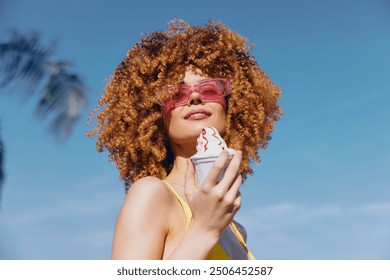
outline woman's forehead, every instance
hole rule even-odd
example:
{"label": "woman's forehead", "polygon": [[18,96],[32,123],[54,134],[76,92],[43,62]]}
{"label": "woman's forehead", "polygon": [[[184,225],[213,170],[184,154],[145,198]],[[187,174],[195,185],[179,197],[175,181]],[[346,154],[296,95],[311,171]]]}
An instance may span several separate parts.
{"label": "woman's forehead", "polygon": [[183,80],[181,81],[183,84],[192,85],[198,84],[199,82],[208,78],[210,78],[208,76],[203,73],[200,69],[192,65],[191,65],[186,68],[186,69]]}

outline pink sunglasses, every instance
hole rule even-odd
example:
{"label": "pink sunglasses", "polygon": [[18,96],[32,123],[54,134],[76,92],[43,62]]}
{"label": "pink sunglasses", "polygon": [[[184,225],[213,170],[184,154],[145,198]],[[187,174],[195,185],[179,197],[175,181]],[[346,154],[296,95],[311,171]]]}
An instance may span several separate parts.
{"label": "pink sunglasses", "polygon": [[227,79],[220,78],[201,80],[198,84],[191,86],[185,84],[171,85],[166,86],[161,90],[169,91],[170,97],[159,104],[162,106],[163,114],[167,115],[174,109],[181,106],[185,106],[188,102],[192,93],[195,92],[199,93],[203,101],[207,103],[210,102],[215,102],[220,104],[226,109],[226,102],[224,97],[230,94],[230,85]]}

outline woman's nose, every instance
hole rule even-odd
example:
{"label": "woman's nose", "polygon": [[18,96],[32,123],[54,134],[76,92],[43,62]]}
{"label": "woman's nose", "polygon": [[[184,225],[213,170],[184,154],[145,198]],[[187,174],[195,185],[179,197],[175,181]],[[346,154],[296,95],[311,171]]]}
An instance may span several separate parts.
{"label": "woman's nose", "polygon": [[192,92],[187,103],[187,106],[194,105],[205,104],[204,100],[202,98],[201,94],[197,93],[199,92],[193,91],[195,92]]}

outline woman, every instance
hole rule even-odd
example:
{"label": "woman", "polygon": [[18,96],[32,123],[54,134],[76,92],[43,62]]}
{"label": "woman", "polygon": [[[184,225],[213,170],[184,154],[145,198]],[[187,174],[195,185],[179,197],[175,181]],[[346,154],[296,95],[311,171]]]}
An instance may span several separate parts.
{"label": "woman", "polygon": [[[280,91],[260,68],[246,46],[246,40],[222,25],[208,22],[206,26],[191,26],[180,20],[174,20],[167,31],[153,33],[146,36],[127,52],[127,56],[116,69],[99,102],[96,128],[90,135],[98,134],[97,146],[99,151],[108,150],[110,159],[116,163],[126,187],[127,194],[115,226],[112,254],[113,259],[253,259],[245,243],[245,230],[233,219],[241,204],[239,188],[248,173],[253,174],[249,160],[260,161],[257,150],[266,147],[275,122],[282,112],[277,103]],[[203,127],[215,127],[229,146],[236,151],[231,158],[226,151],[221,153],[201,186],[197,184],[194,167],[189,157],[196,153],[196,140]],[[226,164],[228,168],[220,182],[216,178]],[[210,96],[208,90],[213,89]]]}

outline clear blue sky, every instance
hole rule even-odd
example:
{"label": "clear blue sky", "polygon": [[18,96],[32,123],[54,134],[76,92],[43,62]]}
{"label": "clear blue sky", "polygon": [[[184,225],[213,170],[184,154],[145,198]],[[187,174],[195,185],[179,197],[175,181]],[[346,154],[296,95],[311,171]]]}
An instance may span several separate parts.
{"label": "clear blue sky", "polygon": [[83,76],[91,89],[91,101],[82,120],[67,143],[59,146],[47,136],[45,126],[33,117],[34,100],[22,107],[17,91],[12,95],[0,94],[1,135],[6,147],[6,176],[0,214],[0,257],[22,259],[109,259],[113,226],[124,197],[123,188],[114,164],[108,162],[107,155],[96,153],[94,140],[85,137],[88,112],[94,107],[105,85],[105,80],[124,56],[127,50],[139,40],[142,33],[166,28],[167,20],[180,17],[193,25],[203,24],[210,18],[220,21],[255,44],[252,52],[263,69],[283,90],[280,103],[286,113],[277,124],[268,149],[260,152],[262,163],[254,167],[255,173],[242,185],[243,205],[236,219],[247,227],[250,248],[258,259],[390,259],[390,55],[390,2],[383,0],[341,0],[315,1],[311,0],[237,1],[114,1],[4,0],[0,2],[0,37],[11,28],[27,31],[40,31],[45,42],[59,42],[56,57],[73,61],[75,70]]}

